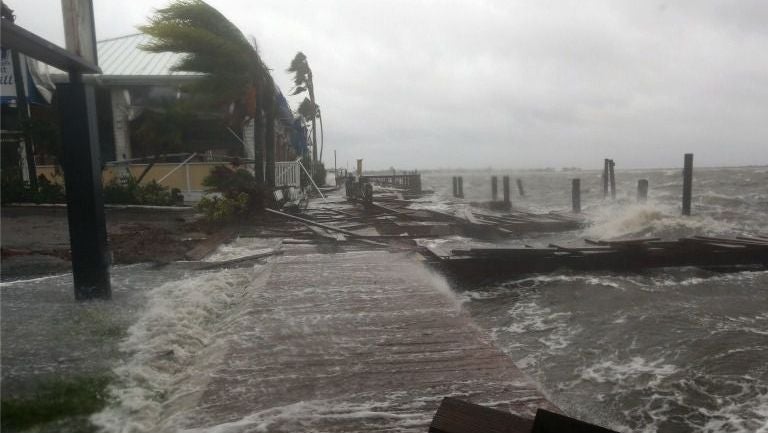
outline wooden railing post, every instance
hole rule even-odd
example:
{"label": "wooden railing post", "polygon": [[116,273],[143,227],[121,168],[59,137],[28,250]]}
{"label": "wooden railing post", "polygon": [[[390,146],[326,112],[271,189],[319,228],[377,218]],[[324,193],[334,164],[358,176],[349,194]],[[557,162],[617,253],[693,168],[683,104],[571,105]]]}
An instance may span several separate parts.
{"label": "wooden railing post", "polygon": [[577,214],[581,212],[580,186],[580,179],[576,178],[572,180],[572,209],[573,213],[577,213]]}
{"label": "wooden railing post", "polygon": [[684,154],[683,186],[682,214],[686,216],[691,216],[692,183],[693,163],[693,154],[691,153]]}

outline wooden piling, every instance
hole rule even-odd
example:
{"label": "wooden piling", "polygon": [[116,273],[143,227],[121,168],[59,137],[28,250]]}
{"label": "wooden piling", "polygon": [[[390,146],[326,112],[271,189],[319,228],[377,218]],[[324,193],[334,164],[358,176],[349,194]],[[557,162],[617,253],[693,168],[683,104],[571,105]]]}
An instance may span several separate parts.
{"label": "wooden piling", "polygon": [[611,195],[611,199],[614,200],[616,199],[616,193],[615,174],[614,170],[615,164],[615,162],[611,159],[609,163],[609,175],[610,185]]}
{"label": "wooden piling", "polygon": [[522,181],[519,177],[518,179],[517,177],[516,182],[518,190],[520,196],[524,198],[525,194]]}
{"label": "wooden piling", "polygon": [[453,176],[452,179],[452,189],[453,197],[458,197],[458,178],[457,176]]}
{"label": "wooden piling", "polygon": [[692,183],[693,163],[693,153],[688,153],[684,155],[683,184],[682,214],[686,216],[691,216]]}
{"label": "wooden piling", "polygon": [[608,195],[609,187],[609,171],[610,159],[604,159],[604,167],[602,177],[603,185],[604,199],[606,199]]}
{"label": "wooden piling", "polygon": [[498,180],[497,176],[492,176],[491,179],[491,189],[492,201],[497,201],[498,195]]}
{"label": "wooden piling", "polygon": [[510,177],[508,176],[503,176],[503,199],[504,203],[510,203]]}
{"label": "wooden piling", "polygon": [[581,212],[580,187],[580,179],[576,178],[572,180],[572,207],[573,213],[577,213],[577,214]]}
{"label": "wooden piling", "polygon": [[648,179],[639,179],[637,186],[637,202],[643,203],[647,201],[648,187]]}
{"label": "wooden piling", "polygon": [[463,188],[463,178],[462,176],[458,176],[458,196],[459,198],[463,198],[464,197]]}

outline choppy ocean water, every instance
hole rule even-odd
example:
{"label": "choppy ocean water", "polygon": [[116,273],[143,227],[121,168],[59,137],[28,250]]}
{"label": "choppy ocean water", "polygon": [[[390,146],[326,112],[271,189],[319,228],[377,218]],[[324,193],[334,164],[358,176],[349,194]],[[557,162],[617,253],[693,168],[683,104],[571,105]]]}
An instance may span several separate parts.
{"label": "choppy ocean water", "polygon": [[[696,269],[665,269],[636,274],[564,273],[524,277],[480,287],[454,287],[466,310],[516,364],[537,381],[548,398],[572,415],[622,431],[685,432],[689,431],[768,432],[768,271],[718,274]],[[260,266],[229,270],[162,273],[142,265],[116,268],[113,273],[118,303],[125,296],[132,324],[118,341],[104,342],[120,353],[113,371],[118,379],[111,390],[116,403],[92,419],[107,432],[176,431],[177,416],[199,390],[208,367],[218,362],[217,344],[230,336],[231,323],[242,314],[237,302],[245,287],[261,274]],[[694,170],[693,217],[680,217],[681,170],[617,171],[617,202],[604,202],[599,171],[439,172],[424,174],[424,185],[437,193],[420,205],[450,210],[464,205],[450,203],[450,177],[463,174],[467,202],[490,199],[490,174],[511,175],[514,206],[541,212],[570,209],[570,178],[582,178],[582,206],[591,223],[583,230],[567,233],[530,235],[504,244],[564,242],[585,237],[603,239],[625,236],[654,236],[668,238],[693,235],[749,235],[768,234],[768,167]],[[57,287],[67,294],[72,283],[69,275],[2,285],[4,305],[20,291]],[[327,409],[311,408],[310,403],[258,413],[252,427],[268,431],[273,419],[288,416],[326,416]],[[222,248],[214,259],[224,260],[264,249],[260,241],[243,239]],[[641,205],[635,202],[637,178],[650,179],[649,202]],[[522,178],[527,197],[518,197],[513,179]],[[467,245],[468,239],[452,238],[441,242]],[[230,426],[222,425],[206,431],[230,431]],[[56,314],[63,320],[72,312],[62,311]]]}
{"label": "choppy ocean water", "polygon": [[[768,272],[713,273],[694,268],[653,270],[637,274],[587,273],[563,273],[520,278],[479,287],[458,287],[473,318],[492,335],[495,341],[525,372],[534,377],[551,400],[575,416],[626,432],[768,432]],[[601,239],[650,236],[671,239],[693,235],[724,236],[768,234],[768,167],[696,169],[694,173],[692,217],[681,217],[682,170],[617,170],[617,201],[604,201],[600,171],[538,172],[459,172],[426,174],[424,183],[448,200],[452,175],[463,175],[466,201],[490,199],[490,175],[511,175],[513,205],[543,211],[570,209],[570,178],[582,178],[582,207],[591,224],[581,231],[548,235],[532,235],[522,239],[526,243],[566,242],[581,238]],[[649,200],[644,204],[636,203],[637,179],[649,179]],[[527,197],[518,197],[513,179],[522,178]],[[462,238],[442,242],[463,244]]]}

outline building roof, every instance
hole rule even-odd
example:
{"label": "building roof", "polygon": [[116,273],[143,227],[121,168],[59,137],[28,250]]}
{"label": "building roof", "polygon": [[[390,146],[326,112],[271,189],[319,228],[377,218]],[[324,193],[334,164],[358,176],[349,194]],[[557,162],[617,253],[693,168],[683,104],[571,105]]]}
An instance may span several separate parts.
{"label": "building roof", "polygon": [[154,53],[142,50],[139,46],[150,42],[151,36],[141,33],[97,41],[98,62],[104,76],[140,76],[144,77],[175,76],[195,76],[200,74],[182,71],[172,71],[172,68],[184,55],[169,52],[159,53]]}

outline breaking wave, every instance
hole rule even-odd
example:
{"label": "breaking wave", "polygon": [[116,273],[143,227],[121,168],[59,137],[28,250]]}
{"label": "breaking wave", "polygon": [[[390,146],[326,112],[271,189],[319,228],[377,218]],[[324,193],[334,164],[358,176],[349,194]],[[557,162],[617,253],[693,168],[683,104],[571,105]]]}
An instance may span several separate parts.
{"label": "breaking wave", "polygon": [[601,239],[611,239],[623,237],[658,237],[668,239],[698,235],[716,236],[742,232],[740,228],[726,221],[720,220],[704,215],[696,215],[687,217],[679,216],[678,210],[648,203],[649,204],[634,204],[626,206],[614,206],[602,208],[591,214],[592,224],[584,230],[583,236]]}
{"label": "breaking wave", "polygon": [[186,276],[180,280],[160,285],[149,292],[147,307],[133,326],[129,328],[127,338],[119,345],[126,358],[114,371],[117,378],[116,383],[108,390],[115,403],[92,417],[92,421],[106,432],[119,433],[174,431],[172,414],[200,391],[205,365],[224,352],[223,342],[215,338],[216,333],[226,327],[227,320],[259,268],[242,268]]}

